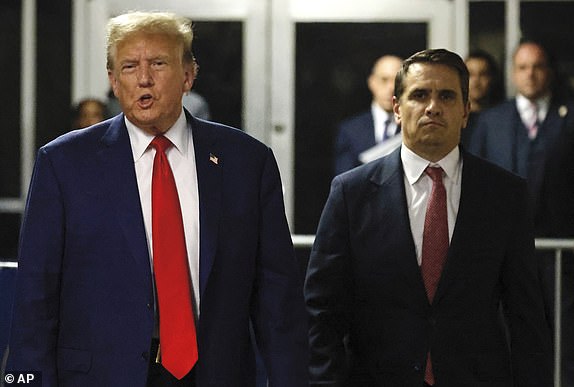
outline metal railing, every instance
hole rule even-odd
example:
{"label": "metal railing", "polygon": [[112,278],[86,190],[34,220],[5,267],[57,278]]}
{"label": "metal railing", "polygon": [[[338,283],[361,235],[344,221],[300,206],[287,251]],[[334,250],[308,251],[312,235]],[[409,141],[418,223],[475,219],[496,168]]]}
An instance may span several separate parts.
{"label": "metal railing", "polygon": [[560,302],[562,298],[562,251],[567,250],[574,251],[574,239],[535,239],[535,245],[537,250],[555,250],[555,287],[554,291],[555,295],[554,312],[554,387],[562,387],[561,374],[561,364],[562,350],[561,346],[562,330],[561,318],[562,312],[562,303]]}
{"label": "metal railing", "polygon": [[[562,296],[562,261],[563,257],[562,252],[566,250],[574,251],[574,239],[535,239],[535,245],[537,250],[555,250],[555,300],[561,300]],[[562,313],[561,302],[555,302],[554,309],[555,322],[554,320],[554,387],[562,387],[561,374],[560,370],[562,351],[561,344],[562,332],[561,315]],[[315,239],[315,235],[291,235],[295,248],[311,248]],[[0,268],[17,268],[17,262],[9,261],[0,261]]]}

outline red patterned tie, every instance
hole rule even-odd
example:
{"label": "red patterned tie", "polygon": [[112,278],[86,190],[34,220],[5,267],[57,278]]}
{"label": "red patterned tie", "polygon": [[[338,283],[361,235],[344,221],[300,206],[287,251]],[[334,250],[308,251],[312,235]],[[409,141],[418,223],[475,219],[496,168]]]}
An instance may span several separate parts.
{"label": "red patterned tie", "polygon": [[[442,180],[443,170],[439,167],[437,168],[427,167],[425,171],[432,180],[433,185],[426,212],[424,225],[422,251],[421,271],[427,294],[430,303],[432,303],[446,258],[449,244],[449,238],[446,199],[446,191]],[[431,386],[435,383],[430,354],[429,352],[427,358],[427,362],[425,372],[425,382]]]}
{"label": "red patterned tie", "polygon": [[174,177],[167,158],[164,151],[173,145],[168,139],[162,136],[158,136],[150,143],[156,150],[153,166],[152,187],[152,219],[153,263],[159,309],[159,319],[161,354],[162,365],[173,375],[178,379],[183,378],[193,367],[197,361],[198,356],[195,323],[192,305],[192,292],[181,209]]}

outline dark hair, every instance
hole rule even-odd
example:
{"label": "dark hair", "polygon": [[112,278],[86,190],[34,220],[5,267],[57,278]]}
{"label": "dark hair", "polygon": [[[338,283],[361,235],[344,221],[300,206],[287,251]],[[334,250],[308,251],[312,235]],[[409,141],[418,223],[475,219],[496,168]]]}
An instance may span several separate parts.
{"label": "dark hair", "polygon": [[465,62],[471,59],[478,59],[486,62],[491,80],[490,88],[486,97],[487,100],[481,102],[486,106],[493,106],[503,101],[505,97],[505,93],[502,74],[496,61],[492,55],[486,51],[481,49],[473,49],[468,55],[465,60]]}
{"label": "dark hair", "polygon": [[453,52],[443,49],[427,49],[414,54],[405,60],[395,78],[395,83],[394,96],[398,99],[401,97],[404,91],[404,80],[406,77],[410,66],[415,63],[424,63],[445,65],[452,68],[457,71],[460,81],[463,101],[466,105],[468,101],[469,85],[469,72],[464,62],[460,56]]}
{"label": "dark hair", "polygon": [[109,117],[109,114],[107,106],[104,102],[96,98],[92,98],[88,97],[81,100],[76,104],[72,106],[71,119],[71,128],[73,129],[80,128],[79,123],[80,117],[87,104],[96,103],[101,110],[102,114],[102,118],[105,119]]}
{"label": "dark hair", "polygon": [[101,109],[103,113],[104,117],[107,117],[107,107],[105,103],[99,99],[95,98],[84,98],[74,105],[72,109],[72,117],[74,120],[78,119],[83,110],[87,104],[94,103],[98,105]]}

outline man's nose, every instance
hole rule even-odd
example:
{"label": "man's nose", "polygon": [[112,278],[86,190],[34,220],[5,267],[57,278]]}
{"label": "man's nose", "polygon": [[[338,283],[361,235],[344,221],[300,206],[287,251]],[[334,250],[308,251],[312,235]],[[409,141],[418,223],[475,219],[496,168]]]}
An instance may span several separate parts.
{"label": "man's nose", "polygon": [[153,78],[149,66],[140,66],[137,76],[138,84],[141,87],[148,87],[152,85],[153,85]]}
{"label": "man's nose", "polygon": [[441,105],[438,97],[430,97],[429,101],[425,110],[426,115],[439,115],[441,112]]}

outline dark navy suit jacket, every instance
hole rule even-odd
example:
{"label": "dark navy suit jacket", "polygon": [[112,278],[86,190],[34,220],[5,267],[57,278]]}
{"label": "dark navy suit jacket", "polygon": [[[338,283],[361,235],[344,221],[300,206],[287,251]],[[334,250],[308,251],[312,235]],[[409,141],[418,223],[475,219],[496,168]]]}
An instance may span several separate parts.
{"label": "dark navy suit jacket", "polygon": [[[409,222],[400,149],[390,155],[335,177],[319,225],[308,268],[305,290],[307,308],[310,315],[311,386],[418,387],[422,386],[427,355],[430,349],[438,385],[446,387],[474,386],[495,387],[529,386],[547,387],[552,385],[550,340],[544,314],[535,258],[531,224],[526,213],[526,186],[523,180],[502,169],[464,152],[460,204],[446,263],[432,305],[428,300],[417,259]],[[505,326],[498,310],[501,302],[505,307],[511,346],[507,346]]]}
{"label": "dark navy suit jacket", "polygon": [[[42,371],[44,386],[146,386],[150,346],[154,328],[154,296],[150,263],[132,153],[123,114],[95,126],[64,135],[39,150],[23,223],[18,277],[10,345],[9,369]],[[281,184],[276,162],[270,149],[239,130],[196,119],[187,114],[193,132],[200,203],[200,317],[198,323],[199,360],[196,366],[196,386],[253,386],[256,378],[249,326],[251,320],[272,386],[306,386],[308,357],[301,281],[284,212]],[[218,157],[215,164],[210,155]]]}
{"label": "dark navy suit jacket", "polygon": [[[516,106],[516,100],[512,99],[504,103],[480,113],[477,120],[467,150],[527,179],[530,193],[530,208],[536,218],[536,236],[548,236],[544,230],[549,226],[540,224],[552,200],[548,195],[549,186],[558,187],[557,182],[548,182],[548,175],[556,173],[551,168],[558,168],[559,174],[567,178],[574,172],[574,166],[564,163],[561,167],[556,160],[556,151],[563,147],[564,142],[568,140],[568,133],[573,131],[567,128],[574,125],[574,100],[562,103],[553,100],[546,117],[540,126],[536,140],[531,142],[528,137],[526,128],[522,122]],[[546,191],[546,199],[542,196],[542,191]]]}
{"label": "dark navy suit jacket", "polygon": [[359,155],[364,151],[376,145],[374,130],[374,120],[370,110],[350,118],[344,121],[339,125],[335,147],[335,175],[342,173],[362,164],[359,159]]}

